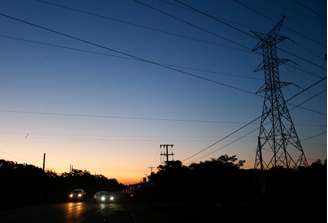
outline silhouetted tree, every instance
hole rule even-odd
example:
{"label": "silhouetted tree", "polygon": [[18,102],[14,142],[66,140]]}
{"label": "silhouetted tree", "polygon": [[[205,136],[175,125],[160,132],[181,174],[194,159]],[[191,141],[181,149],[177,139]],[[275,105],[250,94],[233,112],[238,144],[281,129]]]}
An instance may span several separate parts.
{"label": "silhouetted tree", "polygon": [[58,174],[53,171],[47,171],[45,172],[40,168],[27,164],[20,164],[12,161],[0,160],[0,198],[1,196],[0,208],[20,206],[30,204],[34,204],[44,202],[64,201],[67,197],[68,192],[76,188],[81,188],[85,189],[87,193],[92,195],[98,190],[110,190],[115,191],[123,189],[124,185],[120,184],[116,179],[109,179],[102,175],[93,175],[89,172],[85,170],[79,170],[75,169],[68,173]]}

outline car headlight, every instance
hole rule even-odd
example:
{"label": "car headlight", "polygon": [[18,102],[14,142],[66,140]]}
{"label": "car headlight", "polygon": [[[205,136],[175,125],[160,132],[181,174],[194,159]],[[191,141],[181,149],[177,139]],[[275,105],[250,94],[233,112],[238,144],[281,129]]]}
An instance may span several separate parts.
{"label": "car headlight", "polygon": [[114,196],[110,196],[110,200],[113,201],[114,200]]}
{"label": "car headlight", "polygon": [[79,198],[82,197],[82,193],[79,193],[78,196]]}
{"label": "car headlight", "polygon": [[70,195],[69,193],[69,197],[72,198],[73,196],[72,192]]}
{"label": "car headlight", "polygon": [[103,201],[107,200],[106,199],[106,197],[105,196],[101,196],[100,200]]}

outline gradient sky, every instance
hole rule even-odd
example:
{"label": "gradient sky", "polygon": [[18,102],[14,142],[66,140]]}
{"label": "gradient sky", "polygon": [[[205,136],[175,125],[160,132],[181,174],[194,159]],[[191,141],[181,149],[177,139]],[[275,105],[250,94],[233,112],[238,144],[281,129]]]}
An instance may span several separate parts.
{"label": "gradient sky", "polygon": [[[176,159],[183,159],[213,142],[261,113],[262,105],[261,98],[203,81],[155,66],[131,60],[77,52],[6,39],[1,34],[38,41],[42,41],[106,53],[110,52],[59,36],[0,17],[0,113],[0,158],[31,163],[41,167],[43,151],[47,153],[47,168],[60,172],[68,171],[70,163],[77,168],[117,178],[123,182],[137,182],[149,171],[147,167],[160,165],[160,143],[175,144]],[[225,75],[192,71],[197,74],[255,92],[262,84],[263,72],[252,72],[260,62],[261,57],[229,48],[234,45],[202,32],[142,6],[131,0],[114,1],[58,0],[54,2],[89,11],[217,43],[221,47],[174,37],[54,7],[32,0],[2,0],[0,12],[17,17],[142,57],[168,64],[199,68],[217,72]],[[296,0],[263,1],[257,0],[239,0],[277,20],[283,15],[287,16],[286,23],[280,32],[293,41],[286,41],[280,46],[325,67],[324,54],[326,50],[326,6],[324,0],[312,1],[299,0],[317,12],[317,15],[298,4]],[[214,1],[185,1],[195,7],[226,19],[247,31],[252,30],[266,32],[270,30],[273,23],[251,12],[230,0]],[[155,0],[146,2],[249,47],[255,47],[256,41],[220,24],[166,1]],[[320,133],[326,129],[326,116],[298,109],[291,112],[296,128],[301,139]],[[33,114],[8,112],[13,111],[73,113],[96,115],[115,115],[154,118],[209,120],[223,121],[221,123],[211,123],[112,119],[108,118],[50,116]],[[212,155],[214,157],[226,153],[247,160],[247,167],[251,167],[254,161],[257,131],[248,137]],[[303,142],[304,151],[310,161],[326,158],[326,134]],[[281,67],[281,79],[292,82],[300,86],[306,86],[319,79],[288,67]],[[326,93],[308,102],[303,106],[326,113]],[[281,57],[287,57],[297,63],[300,68],[321,75],[326,75],[324,71],[303,61],[280,53]],[[296,104],[325,88],[325,82],[292,101]],[[217,148],[255,128],[255,124],[213,148]],[[289,31],[286,26],[322,43],[316,44]],[[299,89],[293,85],[284,90],[286,98],[296,93]],[[252,77],[256,79],[240,78],[232,75]]]}

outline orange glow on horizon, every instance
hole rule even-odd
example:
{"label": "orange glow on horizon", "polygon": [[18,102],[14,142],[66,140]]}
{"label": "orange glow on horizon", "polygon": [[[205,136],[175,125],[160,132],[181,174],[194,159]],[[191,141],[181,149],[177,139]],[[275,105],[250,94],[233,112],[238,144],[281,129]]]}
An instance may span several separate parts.
{"label": "orange glow on horizon", "polygon": [[[153,166],[157,167],[159,164],[159,144],[156,142],[147,143],[141,142],[137,149],[135,143],[130,141],[122,142],[110,141],[95,141],[87,140],[82,137],[85,140],[50,137],[38,137],[31,133],[28,138],[25,137],[26,133],[18,135],[2,136],[0,145],[1,159],[31,164],[42,168],[43,153],[46,153],[46,169],[54,171],[59,174],[69,171],[69,166],[72,165],[74,169],[86,170],[93,174],[100,174],[110,178],[116,178],[120,183],[127,184],[132,184],[141,182],[143,177],[149,174],[149,170],[146,166]],[[253,153],[254,149],[247,153],[244,144],[234,148],[237,152],[237,158],[247,160],[242,169],[252,169],[254,160]],[[182,159],[192,152],[187,144],[180,144],[177,151],[179,156],[177,159]],[[321,150],[323,151],[308,158],[309,162],[326,156],[326,150]],[[234,155],[233,151],[228,151],[227,155]],[[197,151],[195,146],[192,150]]]}

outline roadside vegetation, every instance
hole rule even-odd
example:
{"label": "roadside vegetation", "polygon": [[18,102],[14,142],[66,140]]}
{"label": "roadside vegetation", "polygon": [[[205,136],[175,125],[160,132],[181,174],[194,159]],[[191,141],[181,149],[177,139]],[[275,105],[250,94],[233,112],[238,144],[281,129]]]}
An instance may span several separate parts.
{"label": "roadside vegetation", "polygon": [[51,171],[42,172],[43,170],[33,165],[25,164],[20,164],[12,161],[0,160],[0,198],[1,196],[0,208],[10,208],[50,202],[59,202],[66,201],[69,192],[76,188],[83,188],[87,193],[87,197],[92,195],[99,190],[105,190],[114,191],[121,190],[125,187],[115,179],[109,179],[102,175],[95,175],[85,170],[80,170],[74,169],[70,172],[66,172],[61,174]]}

